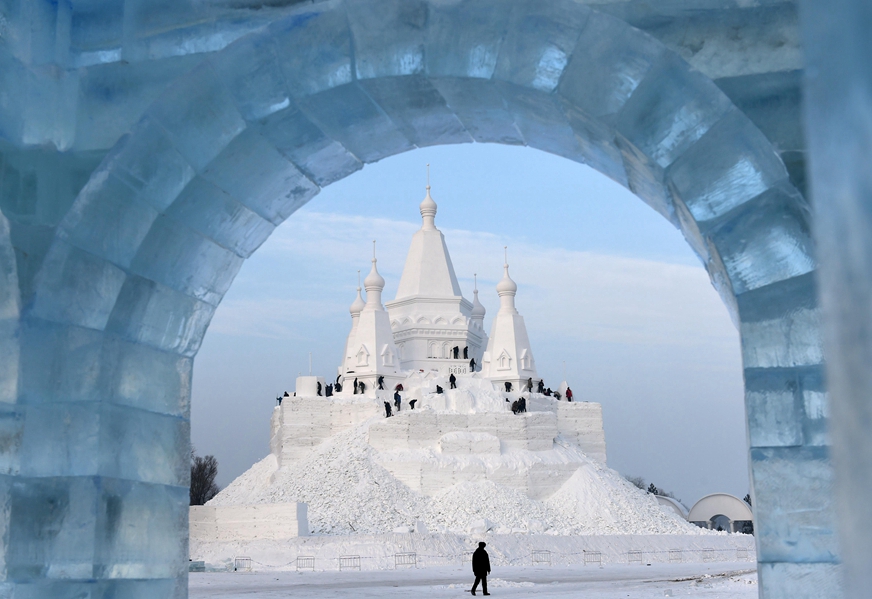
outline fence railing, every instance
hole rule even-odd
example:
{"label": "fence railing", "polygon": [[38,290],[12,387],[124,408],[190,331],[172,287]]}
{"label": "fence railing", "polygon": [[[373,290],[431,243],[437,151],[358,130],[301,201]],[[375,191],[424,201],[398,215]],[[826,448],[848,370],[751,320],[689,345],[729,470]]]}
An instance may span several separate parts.
{"label": "fence railing", "polygon": [[703,548],[701,552],[702,561],[706,563],[716,561],[716,556],[714,548]]}
{"label": "fence railing", "polygon": [[303,570],[315,570],[315,556],[298,556],[296,560],[296,568],[298,571]]}
{"label": "fence railing", "polygon": [[361,559],[359,555],[345,555],[339,557],[339,567],[340,571],[345,570],[350,570],[352,569],[361,570]]}
{"label": "fence railing", "polygon": [[628,550],[628,564],[632,564],[637,563],[641,565],[643,562],[643,552],[640,550]]}
{"label": "fence railing", "polygon": [[407,552],[403,553],[395,553],[395,567],[406,566],[417,567],[417,554],[414,552]]}
{"label": "fence railing", "polygon": [[552,565],[552,556],[551,551],[547,550],[533,550],[531,556],[533,565]]}
{"label": "fence railing", "polygon": [[683,551],[680,549],[670,549],[668,553],[668,558],[670,563],[681,563],[683,560]]}
{"label": "fence railing", "polygon": [[250,557],[243,556],[239,556],[234,558],[234,571],[243,571],[248,572],[252,570],[252,561]]}
{"label": "fence railing", "polygon": [[748,560],[748,557],[749,553],[747,548],[737,548],[736,552],[737,552],[736,558],[740,561],[744,561]]}
{"label": "fence railing", "polygon": [[585,550],[583,555],[584,565],[594,564],[597,565],[602,566],[602,553],[599,551],[587,551]]}

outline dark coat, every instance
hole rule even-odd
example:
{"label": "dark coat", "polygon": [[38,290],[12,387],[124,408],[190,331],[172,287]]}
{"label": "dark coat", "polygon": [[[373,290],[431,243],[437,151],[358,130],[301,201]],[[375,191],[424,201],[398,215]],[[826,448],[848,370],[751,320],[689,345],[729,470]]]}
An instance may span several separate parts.
{"label": "dark coat", "polygon": [[485,577],[491,572],[488,554],[484,548],[477,548],[472,555],[472,566],[473,572],[476,577]]}

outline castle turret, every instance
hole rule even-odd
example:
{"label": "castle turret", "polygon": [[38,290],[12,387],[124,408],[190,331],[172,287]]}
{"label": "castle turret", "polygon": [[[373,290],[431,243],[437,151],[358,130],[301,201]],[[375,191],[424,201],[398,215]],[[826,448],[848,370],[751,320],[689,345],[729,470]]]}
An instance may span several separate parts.
{"label": "castle turret", "polygon": [[423,225],[413,236],[395,299],[387,304],[395,340],[403,369],[428,372],[437,371],[443,375],[469,373],[470,358],[479,363],[488,339],[482,325],[483,312],[477,323],[473,314],[474,305],[463,297],[442,232],[435,225],[438,204],[433,200],[428,183],[425,196],[419,207]]}
{"label": "castle turret", "polygon": [[405,377],[401,373],[398,354],[391,330],[389,316],[381,302],[385,281],[378,272],[375,251],[375,242],[373,242],[373,254],[371,271],[364,280],[364,287],[366,291],[366,301],[362,308],[356,300],[352,307],[352,316],[354,321],[354,310],[360,309],[356,327],[349,336],[347,347],[345,370],[343,374],[343,391],[352,392],[354,378],[366,385],[367,394],[372,395],[372,391],[376,389],[379,377],[384,377],[384,389],[388,390]]}
{"label": "castle turret", "polygon": [[490,379],[500,391],[505,389],[505,382],[512,383],[512,390],[519,391],[524,389],[528,380],[533,379],[534,389],[539,380],[524,320],[515,307],[515,297],[517,293],[517,285],[510,277],[507,259],[504,265],[504,275],[496,287],[500,300],[500,308],[494,319],[488,344],[482,363],[482,375]]}

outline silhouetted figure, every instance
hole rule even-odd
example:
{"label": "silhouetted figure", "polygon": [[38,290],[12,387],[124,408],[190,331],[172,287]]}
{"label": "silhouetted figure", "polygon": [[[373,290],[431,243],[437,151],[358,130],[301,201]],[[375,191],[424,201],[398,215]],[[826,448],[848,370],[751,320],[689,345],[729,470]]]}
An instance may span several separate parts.
{"label": "silhouetted figure", "polygon": [[386,416],[384,417],[388,418],[392,416],[392,411],[390,403],[384,400],[384,404]]}
{"label": "silhouetted figure", "polygon": [[454,346],[452,349],[454,359],[458,359],[459,357],[459,346]]}
{"label": "silhouetted figure", "polygon": [[283,397],[290,397],[290,394],[286,391],[285,390]]}
{"label": "silhouetted figure", "polygon": [[533,381],[531,377],[529,377],[526,386],[528,392],[532,392],[533,388]]}
{"label": "silhouetted figure", "polygon": [[562,397],[559,391],[555,391],[554,390],[553,395],[557,401],[559,401],[563,398]]}
{"label": "silhouetted figure", "polygon": [[362,394],[365,392],[366,388],[365,382],[361,381],[359,383],[359,393]]}
{"label": "silhouetted figure", "polygon": [[475,580],[470,593],[475,596],[479,581],[482,585],[483,595],[490,595],[487,591],[487,577],[491,571],[488,553],[485,551],[486,543],[479,541],[479,548],[472,554],[472,568],[475,576]]}
{"label": "silhouetted figure", "polygon": [[545,390],[544,395],[549,396],[549,397],[552,396],[552,392],[553,393],[550,387]]}
{"label": "silhouetted figure", "polygon": [[338,379],[334,386],[334,391],[338,393],[342,391],[342,386]]}
{"label": "silhouetted figure", "polygon": [[506,392],[511,392],[512,390],[512,383],[507,381],[507,382],[504,383],[505,391]]}
{"label": "silhouetted figure", "polygon": [[518,412],[521,413],[526,413],[526,398],[523,396],[521,396],[518,401]]}
{"label": "silhouetted figure", "polygon": [[470,372],[474,373],[475,371],[476,362],[475,361],[473,357],[469,362]]}
{"label": "silhouetted figure", "polygon": [[396,407],[397,412],[399,412],[401,407],[401,396],[399,392],[395,390],[394,397],[394,403]]}
{"label": "silhouetted figure", "polygon": [[[519,410],[519,402],[520,401],[516,400],[511,404],[511,410],[513,414],[517,414]],[[509,399],[505,400],[508,401],[508,400]]]}
{"label": "silhouetted figure", "polygon": [[357,378],[355,378],[353,382],[353,394],[358,394],[359,392],[359,383]]}
{"label": "silhouetted figure", "polygon": [[568,402],[572,402],[573,400],[573,396],[571,388],[567,387],[566,392],[566,398]]}
{"label": "silhouetted figure", "polygon": [[454,374],[452,372],[449,377],[450,389],[456,389],[456,378]]}
{"label": "silhouetted figure", "polygon": [[537,389],[537,393],[542,394],[544,394],[545,388],[543,379],[541,379],[538,383]]}
{"label": "silhouetted figure", "polygon": [[441,394],[443,393],[443,389],[441,386],[437,385],[436,388],[436,392],[437,394]]}
{"label": "silhouetted figure", "polygon": [[465,346],[463,349],[463,357],[464,359],[468,359],[469,358],[468,353],[468,346]]}
{"label": "silhouetted figure", "polygon": [[417,399],[413,399],[409,402],[411,410],[414,410],[415,403],[417,402]]}
{"label": "silhouetted figure", "polygon": [[283,398],[284,397],[280,395],[276,397],[277,405],[280,406],[281,406]]}
{"label": "silhouetted figure", "polygon": [[379,376],[377,380],[378,388],[380,390],[384,390],[384,378],[383,376]]}
{"label": "silhouetted figure", "polygon": [[317,386],[316,393],[317,396],[321,396],[322,394],[322,386],[321,382],[317,382]]}
{"label": "silhouetted figure", "polygon": [[328,397],[332,397],[333,393],[333,385],[329,383],[326,387],[325,392],[325,396]]}

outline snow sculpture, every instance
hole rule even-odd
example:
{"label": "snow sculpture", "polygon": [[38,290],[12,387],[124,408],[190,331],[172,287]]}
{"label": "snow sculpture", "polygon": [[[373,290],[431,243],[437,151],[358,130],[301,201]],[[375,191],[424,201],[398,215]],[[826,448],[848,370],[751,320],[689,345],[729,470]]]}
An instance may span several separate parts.
{"label": "snow sculpture", "polygon": [[[551,0],[512,2],[365,1],[340,4],[317,2],[254,10],[247,4],[172,3],[157,10],[149,3],[42,3],[39,10],[4,9],[0,17],[0,67],[8,93],[0,110],[3,183],[0,224],[0,340],[4,429],[10,441],[3,454],[5,590],[59,596],[83,592],[178,596],[184,586],[188,395],[192,361],[214,310],[241,265],[278,224],[327,185],[379,159],[425,145],[477,141],[526,145],[587,164],[624,184],[677,226],[698,254],[741,330],[752,479],[761,569],[761,597],[838,597],[826,389],[808,202],[792,184],[803,176],[804,143],[796,123],[799,99],[769,111],[773,74],[779,86],[803,69],[794,5],[781,3],[720,8],[686,0],[681,11],[633,1],[621,3],[620,19],[580,3]],[[808,19],[812,34],[829,23],[863,23],[852,19]],[[844,275],[846,290],[869,279],[863,269]],[[857,248],[836,228],[824,228],[833,243]],[[682,45],[696,36],[707,41],[704,53]],[[828,44],[825,56],[857,56]],[[848,144],[815,145],[822,156]],[[819,71],[840,78],[845,71],[822,66]],[[779,26],[759,28],[761,13]],[[789,30],[789,43],[768,37]],[[842,115],[842,110],[821,109],[814,114]],[[842,356],[860,355],[846,342]],[[870,551],[857,551],[862,569]],[[818,205],[829,196],[824,183]]]}

